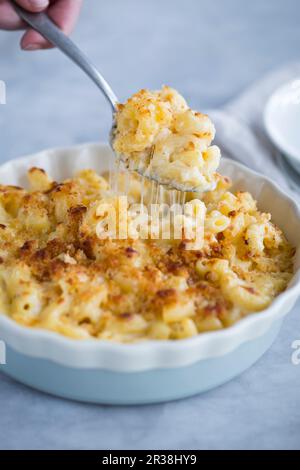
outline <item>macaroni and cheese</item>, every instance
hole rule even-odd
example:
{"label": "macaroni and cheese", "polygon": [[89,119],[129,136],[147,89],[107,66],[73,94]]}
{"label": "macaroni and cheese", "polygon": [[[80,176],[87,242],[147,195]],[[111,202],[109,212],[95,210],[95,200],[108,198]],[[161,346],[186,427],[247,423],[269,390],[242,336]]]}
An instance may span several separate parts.
{"label": "macaroni and cheese", "polygon": [[[200,198],[194,193],[188,194],[187,200],[205,215],[204,234],[201,246],[189,250],[188,240],[168,239],[114,238],[108,234],[105,238],[98,237],[99,223],[104,231],[103,213],[98,206],[107,202],[119,208],[119,198],[111,190],[108,178],[90,170],[82,170],[72,178],[59,183],[53,181],[42,169],[31,168],[28,173],[30,189],[4,185],[0,186],[0,297],[1,311],[22,325],[34,328],[45,328],[73,338],[93,338],[124,342],[152,339],[173,340],[191,337],[203,332],[226,328],[249,314],[265,309],[279,293],[285,289],[292,275],[294,251],[279,228],[272,223],[270,214],[260,212],[253,197],[247,192],[230,193],[230,182],[227,177],[217,176],[217,187]],[[142,177],[131,174],[127,193],[130,203],[140,203]],[[149,181],[143,191],[143,200],[150,204],[152,188]],[[169,97],[171,105],[185,110],[185,103],[181,101],[173,103]],[[119,176],[119,187],[124,187],[126,177],[122,172]]]}
{"label": "macaroni and cheese", "polygon": [[181,95],[172,88],[165,86],[159,91],[141,90],[130,98],[125,104],[119,104],[115,119],[116,125],[113,140],[113,147],[120,160],[125,163],[126,167],[157,181],[161,184],[183,191],[203,191],[212,190],[216,183],[216,171],[219,165],[220,157],[220,151],[218,147],[211,144],[215,135],[215,128],[208,116],[190,109]]}

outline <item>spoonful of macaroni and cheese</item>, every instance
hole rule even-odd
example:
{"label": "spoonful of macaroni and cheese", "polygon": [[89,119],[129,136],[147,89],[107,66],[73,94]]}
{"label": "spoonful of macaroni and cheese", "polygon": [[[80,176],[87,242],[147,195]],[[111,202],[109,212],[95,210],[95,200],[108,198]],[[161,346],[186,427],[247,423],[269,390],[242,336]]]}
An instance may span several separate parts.
{"label": "spoonful of macaroni and cheese", "polygon": [[118,104],[115,116],[115,126],[112,132],[111,144],[119,160],[123,162],[127,168],[170,188],[182,191],[193,191],[202,192],[213,190],[216,185],[216,173],[220,160],[220,151],[217,146],[211,145],[215,135],[214,125],[208,116],[189,108],[184,98],[176,90],[164,85],[160,91],[141,90],[128,99],[125,104]]}
{"label": "spoonful of macaroni and cheese", "polygon": [[119,104],[116,96],[110,86],[97,69],[76,45],[73,41],[64,34],[45,13],[29,13],[12,0],[10,1],[22,19],[34,29],[55,45],[87,74],[99,88],[111,105],[113,113],[113,123],[110,142],[118,160],[124,163],[129,170],[137,172],[145,177],[169,188],[184,192],[188,191],[205,192],[215,189],[217,177],[216,171],[220,160],[220,150],[216,145],[211,145],[216,131],[208,116],[190,109],[182,96],[175,89],[165,86],[159,91],[142,90],[129,98],[125,104]]}

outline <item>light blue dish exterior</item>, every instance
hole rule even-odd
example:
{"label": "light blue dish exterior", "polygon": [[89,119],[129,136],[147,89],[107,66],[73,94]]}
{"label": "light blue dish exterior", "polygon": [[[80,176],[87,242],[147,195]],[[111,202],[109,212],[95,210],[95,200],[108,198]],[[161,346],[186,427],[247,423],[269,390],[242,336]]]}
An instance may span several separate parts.
{"label": "light blue dish exterior", "polygon": [[0,370],[15,379],[32,387],[48,393],[66,398],[87,402],[121,405],[146,404],[174,400],[194,395],[208,390],[223,384],[243,372],[258,360],[272,344],[278,334],[282,320],[275,322],[267,333],[242,345],[227,355],[199,361],[192,365],[178,368],[158,369],[140,372],[116,372],[98,369],[85,369],[65,367],[54,362],[47,360],[23,355],[8,347],[6,353],[6,365],[0,366]]}

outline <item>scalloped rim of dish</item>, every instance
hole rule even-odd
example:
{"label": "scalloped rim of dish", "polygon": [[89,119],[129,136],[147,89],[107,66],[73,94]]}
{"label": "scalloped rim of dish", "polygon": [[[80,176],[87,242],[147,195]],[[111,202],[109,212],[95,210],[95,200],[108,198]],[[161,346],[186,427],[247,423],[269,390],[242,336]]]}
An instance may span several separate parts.
{"label": "scalloped rim of dish", "polygon": [[[134,343],[118,343],[95,339],[74,340],[52,331],[22,326],[4,314],[0,314],[0,338],[19,353],[52,361],[68,367],[100,369],[122,372],[134,372],[157,369],[183,367],[209,358],[221,356],[229,353],[245,342],[250,341],[266,333],[274,321],[286,315],[294,305],[300,293],[300,267],[293,277],[286,291],[277,296],[268,308],[260,312],[251,314],[230,327],[217,331],[202,333],[192,338],[174,341],[167,340],[161,341],[147,340]],[[229,160],[234,165],[244,173],[249,173],[271,185],[276,192],[291,205],[298,219],[300,220],[300,207],[270,179],[254,171],[239,163]],[[64,151],[90,147],[95,147],[100,150],[108,146],[105,144],[85,144],[77,146],[58,148],[52,148],[45,151]],[[24,157],[6,162],[1,167],[28,160],[35,155]]]}

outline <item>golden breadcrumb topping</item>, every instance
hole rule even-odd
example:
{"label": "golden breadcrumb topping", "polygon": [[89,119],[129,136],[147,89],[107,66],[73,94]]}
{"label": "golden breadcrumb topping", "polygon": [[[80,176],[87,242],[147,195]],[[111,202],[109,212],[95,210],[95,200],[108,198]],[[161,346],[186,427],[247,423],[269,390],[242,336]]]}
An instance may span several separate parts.
{"label": "golden breadcrumb topping", "polygon": [[[271,221],[271,216],[258,210],[252,196],[246,192],[229,192],[229,179],[219,176],[216,189],[202,197],[207,209],[205,218],[204,239],[201,249],[189,250],[185,240],[99,238],[96,227],[103,222],[103,214],[99,209],[99,204],[109,201],[118,206],[118,197],[112,192],[107,179],[91,170],[80,171],[74,177],[59,183],[55,182],[41,169],[33,168],[28,171],[30,190],[4,185],[0,186],[0,294],[1,311],[23,325],[34,328],[45,328],[73,338],[94,338],[125,342],[150,339],[173,340],[194,336],[203,332],[226,328],[249,314],[266,308],[279,293],[285,289],[292,275],[294,251],[280,230]],[[141,179],[137,176],[131,176],[127,193],[130,203],[139,202],[141,197]],[[165,100],[178,109],[185,109],[185,103],[164,88]],[[152,200],[150,182],[145,189],[143,197],[146,202]],[[119,174],[119,188],[126,187],[125,174]],[[188,200],[198,201],[195,194],[189,194]],[[161,112],[168,115],[169,106]]]}
{"label": "golden breadcrumb topping", "polygon": [[142,90],[135,94],[124,104],[119,104],[115,118],[116,124],[113,141],[113,147],[118,156],[130,170],[136,171],[167,186],[184,191],[191,190],[203,191],[212,190],[216,183],[216,171],[219,165],[220,157],[220,151],[218,147],[211,144],[215,134],[215,128],[208,116],[190,109],[182,96],[175,89],[165,86],[159,91]]}

